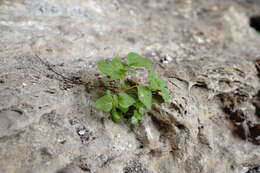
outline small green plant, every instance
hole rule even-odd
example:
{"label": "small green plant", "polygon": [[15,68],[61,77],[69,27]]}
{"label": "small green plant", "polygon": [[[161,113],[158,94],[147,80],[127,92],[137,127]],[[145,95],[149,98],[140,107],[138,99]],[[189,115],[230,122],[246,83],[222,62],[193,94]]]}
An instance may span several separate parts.
{"label": "small green plant", "polygon": [[[118,84],[115,90],[108,89],[105,93],[105,95],[98,99],[94,105],[96,108],[105,112],[110,112],[113,122],[118,123],[124,119],[127,119],[131,124],[135,125],[140,121],[146,110],[151,110],[153,102],[156,96],[160,96],[164,102],[169,101],[171,97],[167,88],[166,87],[166,82],[157,75],[152,66],[152,62],[150,60],[132,52],[125,57],[126,61],[117,56],[111,60],[100,60],[98,63],[98,68],[101,72],[115,80]],[[146,85],[131,81],[126,78],[127,73],[136,74],[135,71],[139,68],[146,68],[148,75],[148,79],[149,83]]]}

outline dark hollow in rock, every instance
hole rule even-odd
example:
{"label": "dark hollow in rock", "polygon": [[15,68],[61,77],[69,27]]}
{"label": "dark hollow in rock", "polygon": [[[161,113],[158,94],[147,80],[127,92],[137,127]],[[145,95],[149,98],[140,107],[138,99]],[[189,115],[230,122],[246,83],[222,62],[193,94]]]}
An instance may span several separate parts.
{"label": "dark hollow in rock", "polygon": [[253,126],[249,128],[251,136],[254,138],[258,138],[260,135],[260,124],[254,124],[256,125],[251,125]]}
{"label": "dark hollow in rock", "polygon": [[260,31],[260,16],[254,16],[250,18],[250,26],[255,29],[255,30]]}
{"label": "dark hollow in rock", "polygon": [[91,141],[96,139],[96,138],[93,134],[93,132],[87,129],[83,126],[84,127],[77,128],[77,132],[78,136],[80,136],[81,141],[83,144],[87,144]]}
{"label": "dark hollow in rock", "polygon": [[260,166],[255,166],[251,168],[245,173],[260,173]]}
{"label": "dark hollow in rock", "polygon": [[[258,75],[260,75],[260,58],[256,60],[255,63],[256,68],[259,74]],[[260,76],[259,76],[259,77],[260,77]]]}
{"label": "dark hollow in rock", "polygon": [[254,96],[253,100],[253,104],[255,107],[255,115],[260,118],[260,89],[257,94]]}
{"label": "dark hollow in rock", "polygon": [[260,145],[260,124],[255,123],[248,120],[245,114],[242,110],[237,108],[243,102],[244,102],[248,101],[248,97],[246,93],[232,92],[231,93],[221,94],[220,97],[221,100],[223,105],[223,110],[227,115],[228,113],[228,117],[236,128],[235,133],[241,138],[245,140],[248,140],[257,145]]}

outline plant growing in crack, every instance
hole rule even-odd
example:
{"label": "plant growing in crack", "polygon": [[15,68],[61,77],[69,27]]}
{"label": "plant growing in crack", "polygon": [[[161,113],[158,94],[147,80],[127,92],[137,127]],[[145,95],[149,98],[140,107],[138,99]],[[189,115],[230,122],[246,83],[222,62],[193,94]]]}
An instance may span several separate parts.
{"label": "plant growing in crack", "polygon": [[[78,85],[82,85],[89,88],[96,88],[106,90],[103,96],[96,101],[94,107],[105,112],[110,112],[113,122],[118,123],[125,119],[129,121],[133,125],[137,124],[141,119],[145,112],[151,110],[153,102],[157,101],[160,103],[169,101],[171,98],[168,90],[166,87],[166,83],[163,79],[159,77],[153,69],[152,61],[143,57],[136,53],[131,52],[123,59],[117,56],[111,60],[100,60],[98,63],[98,69],[103,73],[111,78],[116,82],[114,86],[109,86],[104,84],[100,85],[91,85],[91,83],[82,81],[80,79],[76,79],[67,77],[60,73],[55,70],[53,65],[51,65],[47,62],[43,61],[39,55],[35,55],[39,60],[43,64],[51,71],[59,77],[65,82]],[[136,71],[139,68],[144,68],[148,73],[148,84],[142,84],[127,78],[127,74],[136,75]]]}
{"label": "plant growing in crack", "polygon": [[[167,88],[166,87],[166,83],[163,79],[159,77],[153,69],[152,62],[148,59],[143,57],[136,53],[131,52],[125,58],[126,61],[117,56],[111,60],[100,60],[98,63],[98,68],[101,72],[115,80],[117,83],[118,88],[107,89],[104,95],[96,101],[94,107],[105,112],[110,112],[112,121],[118,123],[125,119],[133,125],[137,124],[141,119],[145,112],[151,110],[152,104],[159,95],[162,98],[163,102],[169,101],[171,97]],[[139,68],[145,68],[148,73],[148,84],[140,84],[127,78],[127,74],[136,75],[136,70]]]}

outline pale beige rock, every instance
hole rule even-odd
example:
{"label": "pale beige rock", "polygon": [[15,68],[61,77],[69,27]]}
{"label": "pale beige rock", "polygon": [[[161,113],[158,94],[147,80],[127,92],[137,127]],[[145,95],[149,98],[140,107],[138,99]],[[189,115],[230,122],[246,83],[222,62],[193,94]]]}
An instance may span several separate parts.
{"label": "pale beige rock", "polygon": [[[249,121],[259,123],[259,118],[255,116],[255,107],[252,103],[253,96],[259,91],[260,85],[254,60],[260,57],[260,36],[248,23],[250,16],[260,14],[260,1],[227,0],[195,1],[166,0],[162,1],[150,0],[128,1],[114,0],[0,0],[0,173],[80,173],[84,172],[99,173],[251,173],[260,166],[260,147],[239,137],[234,131],[234,126],[223,111],[219,95],[236,91],[245,93],[249,99],[239,106]],[[40,55],[43,60],[55,65],[55,69],[69,77],[80,77],[88,82],[97,81],[96,62],[100,59],[107,59],[116,55],[123,56],[132,51],[137,52],[153,60],[156,69],[166,80],[172,96],[171,102],[160,106],[155,104],[152,111],[143,118],[142,123],[132,130],[125,123],[115,124],[109,119],[108,115],[96,110],[91,106],[97,97],[98,90],[87,90],[82,86],[74,86],[62,82],[37,59],[35,54]],[[138,78],[143,82],[145,74],[141,72]]]}

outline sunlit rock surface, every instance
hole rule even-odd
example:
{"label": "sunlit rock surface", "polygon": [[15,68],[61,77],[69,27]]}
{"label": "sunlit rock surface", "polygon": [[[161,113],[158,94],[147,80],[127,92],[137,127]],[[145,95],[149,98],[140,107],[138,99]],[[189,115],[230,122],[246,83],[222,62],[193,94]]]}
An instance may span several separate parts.
{"label": "sunlit rock surface", "polygon": [[[210,1],[196,0],[144,0],[134,1],[112,0],[0,0],[0,173],[179,173],[253,173],[260,172],[259,123],[259,108],[260,94],[259,72],[260,44],[260,34],[249,25],[250,17],[260,15],[260,0],[214,0]],[[44,60],[55,66],[56,70],[69,77],[78,77],[88,82],[96,78],[96,62],[100,59],[110,58],[116,55],[123,56],[132,51],[137,52],[153,60],[155,68],[166,80],[172,96],[171,102],[160,106],[154,105],[153,110],[144,117],[140,125],[132,129],[126,123],[114,124],[107,115],[96,110],[91,106],[95,100],[95,91],[87,91],[84,86],[69,85],[60,80],[34,56],[38,55]]]}

